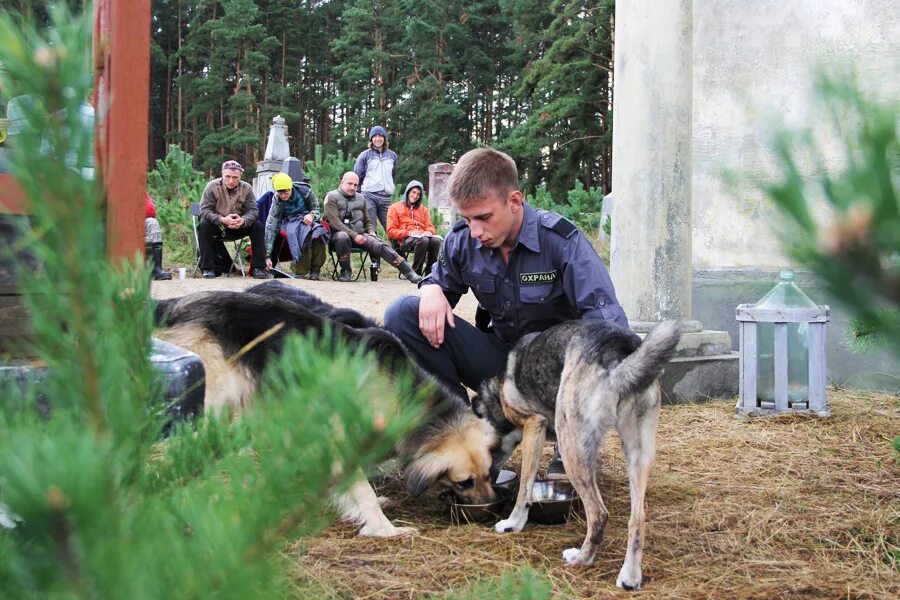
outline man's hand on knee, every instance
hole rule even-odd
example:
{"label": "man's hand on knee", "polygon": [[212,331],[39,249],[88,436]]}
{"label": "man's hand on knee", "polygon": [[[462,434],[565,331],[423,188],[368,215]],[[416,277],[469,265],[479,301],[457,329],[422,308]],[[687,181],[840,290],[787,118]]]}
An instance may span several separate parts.
{"label": "man's hand on knee", "polygon": [[423,335],[433,347],[438,348],[443,344],[444,339],[445,323],[451,327],[455,327],[454,318],[451,307],[445,297],[442,289],[436,285],[427,285],[422,288],[419,309],[419,327]]}

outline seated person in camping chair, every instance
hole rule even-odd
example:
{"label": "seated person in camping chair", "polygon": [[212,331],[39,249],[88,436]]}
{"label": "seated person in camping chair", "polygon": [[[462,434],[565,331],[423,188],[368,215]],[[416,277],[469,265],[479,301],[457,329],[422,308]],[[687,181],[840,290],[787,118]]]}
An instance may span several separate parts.
{"label": "seated person in camping chair", "polygon": [[[241,180],[243,168],[237,161],[229,160],[223,163],[221,172],[222,176],[209,182],[204,190],[200,206],[200,222],[197,229],[200,257],[200,266],[204,278],[211,279],[217,277],[222,270],[217,257],[227,256],[222,240],[237,240],[249,236],[253,246],[260,247],[264,241],[264,227],[257,219],[258,211],[255,197],[250,184]],[[265,262],[266,252],[253,256],[252,267],[254,279],[271,279],[272,275],[266,269]],[[225,272],[230,268],[230,264],[225,267]]]}
{"label": "seated person in camping chair", "polygon": [[350,258],[352,247],[363,248],[373,258],[383,258],[392,265],[412,283],[418,283],[422,278],[412,270],[408,262],[387,244],[374,235],[374,226],[370,219],[365,196],[357,191],[360,179],[352,170],[343,175],[339,188],[327,193],[325,199],[325,218],[332,231],[331,247],[337,256],[340,269],[338,281],[345,282],[351,281],[352,273]]}
{"label": "seated person in camping chair", "polygon": [[428,208],[422,204],[423,194],[423,186],[421,182],[414,180],[407,185],[403,199],[390,206],[387,216],[387,234],[399,251],[407,256],[413,252],[412,269],[421,276],[429,273],[438,256],[443,238],[436,235],[436,229],[431,220]]}
{"label": "seated person in camping chair", "polygon": [[[295,183],[287,173],[276,173],[272,179],[275,200],[271,203],[265,225],[265,247],[269,254],[265,261],[268,269],[279,260],[280,247],[275,248],[275,238],[279,231],[284,231],[290,250],[294,274],[304,275],[311,280],[319,280],[321,269],[326,257],[326,245],[330,238],[330,231],[319,222],[319,207],[317,198],[309,185],[301,182]],[[260,200],[266,200],[267,191]]]}

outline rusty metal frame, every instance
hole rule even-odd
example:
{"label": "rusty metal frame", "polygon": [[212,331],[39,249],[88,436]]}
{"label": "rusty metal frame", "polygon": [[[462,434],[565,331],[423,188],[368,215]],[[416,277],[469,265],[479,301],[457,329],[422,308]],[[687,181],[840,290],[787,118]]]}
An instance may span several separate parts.
{"label": "rusty metal frame", "polygon": [[[94,50],[97,133],[95,143],[97,173],[106,190],[108,251],[112,258],[131,257],[144,249],[144,232],[143,227],[148,157],[150,15],[150,0],[94,0]],[[0,174],[0,214],[25,214],[22,190],[11,174]]]}

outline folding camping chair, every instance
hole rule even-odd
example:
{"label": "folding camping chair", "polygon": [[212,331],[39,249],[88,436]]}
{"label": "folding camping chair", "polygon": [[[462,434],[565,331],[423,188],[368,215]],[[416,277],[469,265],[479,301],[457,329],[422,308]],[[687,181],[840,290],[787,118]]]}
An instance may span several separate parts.
{"label": "folding camping chair", "polygon": [[[351,273],[352,271],[352,265],[353,255],[359,256],[359,266],[354,277],[352,277],[352,281],[358,281],[361,275],[366,281],[365,268],[370,258],[368,252],[362,248],[352,247],[350,252],[351,254]],[[333,249],[330,243],[328,249],[332,264],[332,273],[331,278],[336,281],[338,279],[339,265],[336,254]]]}
{"label": "folding camping chair", "polygon": [[[242,253],[249,239],[247,236],[232,240],[227,240],[222,236],[213,236],[218,241],[224,242],[228,241],[232,243],[233,248],[233,252],[229,257],[231,261],[231,267],[226,274],[229,276],[236,262],[243,278],[247,276],[244,266],[242,257]],[[190,203],[191,213],[191,222],[195,241],[195,245],[197,260],[192,276],[196,276],[200,269],[200,250],[198,232],[198,227],[200,220],[200,203]]]}

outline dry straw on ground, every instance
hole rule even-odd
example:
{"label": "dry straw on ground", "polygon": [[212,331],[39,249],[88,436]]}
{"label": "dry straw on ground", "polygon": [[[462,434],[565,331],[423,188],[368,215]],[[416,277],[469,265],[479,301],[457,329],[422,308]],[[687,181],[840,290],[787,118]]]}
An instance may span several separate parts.
{"label": "dry straw on ground", "polygon": [[[796,416],[751,420],[734,420],[732,402],[664,407],[658,437],[658,451],[648,494],[648,534],[644,557],[645,588],[628,597],[669,598],[900,598],[900,467],[890,442],[900,433],[900,396],[829,390],[832,417],[824,419]],[[629,508],[627,480],[617,437],[605,441],[598,484],[611,514],[602,548],[592,568],[569,568],[562,563],[561,551],[580,544],[586,528],[580,519],[561,526],[529,526],[520,534],[496,535],[489,524],[453,526],[433,493],[414,500],[403,492],[401,483],[391,477],[378,490],[398,502],[385,511],[394,522],[419,527],[419,534],[402,540],[359,538],[349,525],[336,524],[314,539],[298,541],[287,549],[299,595],[320,598],[418,598],[437,595],[527,565],[548,577],[560,599],[625,596],[613,586],[623,556]],[[516,455],[511,465],[518,470]]]}

